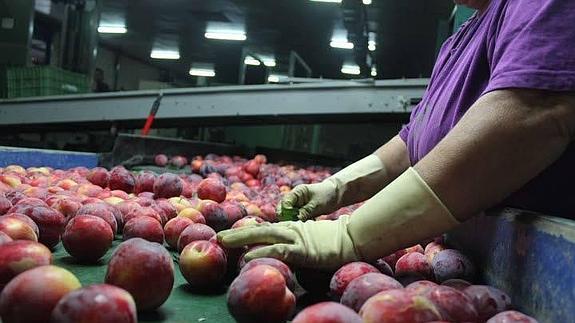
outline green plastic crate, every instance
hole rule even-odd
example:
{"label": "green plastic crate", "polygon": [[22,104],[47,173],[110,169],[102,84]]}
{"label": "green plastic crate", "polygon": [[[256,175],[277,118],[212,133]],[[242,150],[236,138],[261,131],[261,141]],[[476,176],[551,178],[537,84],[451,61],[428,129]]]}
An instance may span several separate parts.
{"label": "green plastic crate", "polygon": [[7,85],[6,98],[12,98],[46,96],[87,93],[89,90],[88,78],[84,75],[67,71],[51,66],[39,66],[37,67],[16,67],[8,68],[6,74],[6,85]]}

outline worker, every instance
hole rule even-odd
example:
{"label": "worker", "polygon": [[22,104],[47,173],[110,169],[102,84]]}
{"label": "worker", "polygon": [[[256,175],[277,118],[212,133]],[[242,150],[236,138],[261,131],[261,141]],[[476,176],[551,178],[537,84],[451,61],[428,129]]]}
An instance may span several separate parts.
{"label": "worker", "polygon": [[[333,269],[352,261],[373,261],[400,249],[442,234],[483,211],[507,201],[515,201],[515,206],[530,207],[529,203],[540,210],[575,211],[575,195],[570,182],[574,181],[575,93],[575,29],[570,25],[575,19],[575,2],[559,0],[455,0],[459,4],[475,8],[476,12],[442,47],[421,103],[413,110],[409,122],[398,135],[369,156],[351,165],[320,183],[299,186],[284,197],[279,208],[299,208],[299,221],[260,225],[219,232],[218,238],[227,248],[256,244],[270,244],[247,253],[246,260],[261,257],[274,257],[298,266]],[[345,215],[334,221],[304,221],[366,199],[370,199],[349,216]],[[540,193],[546,197],[529,195],[530,191]]]}
{"label": "worker", "polygon": [[96,68],[94,72],[93,83],[92,89],[94,93],[110,92],[110,88],[108,84],[104,82],[104,71],[100,68]]}

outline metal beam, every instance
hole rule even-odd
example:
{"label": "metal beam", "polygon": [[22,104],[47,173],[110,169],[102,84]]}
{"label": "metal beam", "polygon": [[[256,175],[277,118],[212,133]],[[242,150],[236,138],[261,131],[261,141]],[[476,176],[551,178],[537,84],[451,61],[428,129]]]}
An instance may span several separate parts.
{"label": "metal beam", "polygon": [[[186,89],[174,89],[162,90],[163,100],[156,117],[158,124],[168,125],[172,122],[192,122],[196,120],[224,120],[227,124],[248,120],[260,123],[263,117],[269,120],[287,118],[301,118],[311,122],[320,122],[327,118],[363,115],[368,118],[384,114],[407,113],[422,96],[427,85],[427,79],[414,79],[412,80],[360,81],[341,81],[311,84],[239,86]],[[160,91],[135,91],[126,92],[8,100],[0,100],[0,127],[32,125],[96,124],[142,122],[146,119],[150,108]]]}

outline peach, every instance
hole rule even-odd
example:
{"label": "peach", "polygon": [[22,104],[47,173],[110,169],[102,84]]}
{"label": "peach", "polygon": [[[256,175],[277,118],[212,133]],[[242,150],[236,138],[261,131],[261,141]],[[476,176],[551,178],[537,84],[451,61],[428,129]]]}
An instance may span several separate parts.
{"label": "peach", "polygon": [[178,217],[182,217],[187,218],[191,220],[196,223],[199,223],[206,224],[206,222],[205,218],[200,211],[190,207],[186,207],[188,208],[183,209],[178,213]]}
{"label": "peach", "polygon": [[220,203],[224,201],[226,197],[226,189],[224,185],[221,181],[214,179],[210,178],[206,178],[199,183],[197,191],[198,197],[203,200],[208,199]]}
{"label": "peach", "polygon": [[403,277],[407,276],[414,277],[414,279],[433,279],[433,274],[432,269],[426,258],[423,254],[416,252],[411,252],[400,257],[397,262],[395,268],[395,273],[396,277]]}
{"label": "peach", "polygon": [[169,246],[175,249],[177,248],[177,243],[181,233],[188,226],[194,223],[191,219],[183,217],[177,217],[168,221],[164,227],[164,231],[165,239]]}
{"label": "peach", "polygon": [[112,244],[114,237],[112,230],[106,221],[98,217],[90,215],[80,215],[71,219],[67,225],[62,236],[62,242],[65,249],[72,257],[81,262],[91,263],[97,261],[104,256]]}
{"label": "peach", "polygon": [[230,286],[227,299],[228,310],[238,322],[285,322],[295,309],[295,296],[286,286],[285,280],[282,274],[273,267],[265,265],[259,265],[245,272],[234,280]]}
{"label": "peach", "polygon": [[211,238],[216,235],[216,232],[210,227],[206,225],[199,223],[194,223],[187,226],[181,233],[178,239],[177,247],[179,252],[180,252],[190,243],[194,241],[203,240],[207,241]]}
{"label": "peach", "polygon": [[134,191],[134,193],[138,194],[144,192],[154,192],[154,190],[153,190],[156,177],[155,173],[148,171],[141,171],[136,177],[136,183]]}
{"label": "peach", "polygon": [[394,273],[390,265],[382,258],[380,258],[373,264],[380,272],[386,275],[394,277]]}
{"label": "peach", "polygon": [[345,290],[341,298],[341,304],[345,305],[357,312],[358,312],[367,300],[374,295],[382,291],[393,289],[400,289],[404,287],[397,281],[391,277],[380,273],[367,273],[352,280]]}
{"label": "peach", "polygon": [[321,295],[326,294],[330,289],[330,281],[333,276],[334,272],[329,272],[312,269],[304,268],[300,268],[295,271],[296,278],[300,286],[310,294]]}
{"label": "peach", "polygon": [[478,318],[478,314],[471,299],[464,293],[453,288],[445,286],[437,286],[431,290],[427,297],[436,305],[443,319],[452,322],[477,322]]}
{"label": "peach", "polygon": [[486,323],[537,323],[537,320],[520,312],[511,310],[512,311],[505,311],[498,314],[489,319]]}
{"label": "peach", "polygon": [[482,285],[473,285],[468,287],[463,291],[471,300],[479,316],[479,320],[485,321],[499,313],[510,309],[511,305],[510,297],[502,291],[494,287]]}
{"label": "peach", "polygon": [[32,227],[31,227],[23,221],[19,219],[12,217],[0,217],[0,232],[3,232],[9,236],[14,240],[28,240],[36,242],[38,241],[38,238]]}
{"label": "peach", "polygon": [[179,258],[179,267],[182,274],[188,283],[193,287],[199,288],[214,287],[218,286],[222,283],[226,273],[227,263],[226,256],[222,248],[215,244],[208,241],[200,241],[192,241],[184,247]]}
{"label": "peach", "polygon": [[424,253],[427,259],[427,261],[431,264],[435,256],[441,251],[446,249],[447,248],[443,245],[435,242],[430,242],[430,243],[426,245]]}
{"label": "peach", "polygon": [[228,223],[230,227],[239,220],[246,216],[247,216],[247,212],[244,207],[240,204],[236,202],[230,201],[225,201],[220,204],[222,208],[227,217]]}
{"label": "peach", "polygon": [[107,169],[100,167],[94,167],[86,177],[89,182],[95,185],[105,188],[107,187],[110,179],[110,174]]}
{"label": "peach", "polygon": [[19,274],[32,268],[51,264],[52,260],[52,255],[49,249],[40,243],[29,241],[21,240],[4,243],[0,249],[0,290],[12,279]]}
{"label": "peach", "polygon": [[323,302],[307,307],[295,316],[291,323],[361,323],[361,317],[356,313],[344,305],[334,302]]}
{"label": "peach", "polygon": [[473,284],[465,280],[459,279],[450,279],[441,283],[441,285],[451,287],[456,289],[462,291]]}
{"label": "peach", "polygon": [[0,215],[3,215],[7,213],[12,207],[13,206],[11,202],[5,196],[1,195],[0,196]]}
{"label": "peach", "polygon": [[254,216],[247,216],[242,218],[234,223],[233,224],[231,228],[234,229],[246,226],[260,224],[258,223],[262,223],[266,222],[262,219],[258,217]]}
{"label": "peach", "polygon": [[125,225],[123,231],[123,240],[125,241],[132,238],[138,237],[149,241],[158,243],[163,245],[164,238],[164,234],[163,229],[160,223],[156,220],[150,217],[143,216],[141,217],[137,217],[127,221]]}
{"label": "peach", "polygon": [[50,206],[64,215],[66,219],[66,221],[68,221],[77,214],[77,212],[82,206],[82,204],[72,199],[65,198],[59,199]]}
{"label": "peach", "polygon": [[228,221],[228,217],[223,208],[215,202],[210,203],[202,203],[200,207],[200,211],[204,217],[207,225],[211,227],[217,232],[227,229],[232,226]]}
{"label": "peach", "polygon": [[441,317],[439,312],[433,303],[423,296],[415,295],[401,289],[394,289],[381,292],[368,299],[361,309],[359,313],[364,323],[369,323],[373,322],[382,323],[398,323],[411,322],[415,323],[420,322],[439,321]]}
{"label": "peach", "polygon": [[343,266],[338,270],[335,273],[331,279],[330,284],[330,293],[334,298],[339,299],[350,282],[356,278],[368,273],[380,273],[374,266],[364,262],[352,262]]}
{"label": "peach", "polygon": [[[71,179],[65,179],[60,181],[55,185],[65,190],[70,190],[74,187],[78,185],[78,183]],[[31,194],[24,193],[30,196],[34,195],[38,196],[38,192],[36,192],[36,194],[33,193]]]}
{"label": "peach", "polygon": [[435,288],[439,286],[439,285],[434,282],[426,280],[421,280],[410,283],[406,286],[405,290],[415,295],[426,296]]}
{"label": "peach", "polygon": [[260,208],[256,205],[252,203],[248,203],[245,207],[248,214],[248,216],[255,216],[259,217],[263,219],[264,217],[264,215]]}
{"label": "peach", "polygon": [[293,292],[295,293],[296,283],[295,277],[290,268],[283,262],[279,260],[272,258],[257,258],[259,259],[254,259],[248,262],[241,268],[240,275],[245,272],[257,266],[262,265],[267,265],[272,267],[276,269],[283,275],[286,282],[286,286]]}
{"label": "peach", "polygon": [[166,155],[162,154],[159,154],[154,157],[154,161],[155,165],[161,167],[165,167],[168,163],[168,158]]}
{"label": "peach", "polygon": [[11,187],[12,188],[14,188],[22,184],[22,182],[19,177],[12,175],[6,174],[8,175],[0,175],[0,182],[1,182]]}
{"label": "peach", "polygon": [[171,158],[170,163],[170,164],[178,169],[182,168],[189,163],[186,157],[180,156],[175,156]]}
{"label": "peach", "polygon": [[131,172],[122,167],[114,167],[110,172],[110,178],[108,186],[111,190],[121,190],[127,193],[131,193],[134,191],[135,183],[135,179]]}
{"label": "peach", "polygon": [[130,199],[131,195],[126,192],[122,190],[112,190],[108,193],[110,193],[110,197],[118,197],[124,199],[122,200],[126,200]]}
{"label": "peach", "polygon": [[29,217],[23,214],[17,213],[8,213],[0,218],[0,219],[5,218],[13,218],[22,221],[28,225],[32,228],[37,237],[39,237],[39,228],[33,220]]}
{"label": "peach", "polygon": [[153,186],[153,190],[155,198],[166,198],[177,197],[181,195],[183,188],[182,181],[180,177],[174,174],[170,173],[165,173],[156,178]]}
{"label": "peach", "polygon": [[14,240],[9,236],[3,232],[0,231],[0,245],[2,245],[8,242],[10,242]]}
{"label": "peach", "polygon": [[25,198],[28,198],[23,193],[18,191],[10,190],[10,191],[5,193],[5,196],[10,202],[13,206],[21,200]]}
{"label": "peach", "polygon": [[51,316],[52,322],[66,323],[89,322],[137,323],[137,319],[136,306],[133,298],[128,292],[115,286],[104,284],[100,284],[81,288],[73,291],[69,293],[60,300],[54,309]]}
{"label": "peach", "polygon": [[151,206],[160,214],[162,210],[167,220],[169,220],[175,218],[178,214],[178,213],[175,207],[165,199],[159,199],[155,201],[155,206]]}
{"label": "peach", "polygon": [[155,219],[158,223],[162,224],[164,219],[163,219],[158,212],[153,209],[154,208],[146,207],[141,207],[137,209],[134,209],[129,213],[123,217],[125,224],[131,220],[135,218],[142,217],[149,217]]}
{"label": "peach", "polygon": [[173,261],[169,252],[159,244],[147,241],[140,238],[134,238],[121,243],[113,255],[108,265],[105,281],[108,284],[114,285],[124,289],[130,293],[135,300],[138,311],[152,310],[161,306],[168,299],[174,283],[174,274]]}
{"label": "peach", "polygon": [[260,172],[260,170],[261,164],[255,160],[251,160],[244,164],[243,169],[245,172],[255,177],[257,177]]}
{"label": "peach", "polygon": [[0,315],[4,323],[19,322],[25,322],[29,323],[38,322],[40,323],[49,322],[51,313],[59,301],[67,294],[72,291],[81,287],[80,283],[74,275],[65,269],[54,266],[41,266],[26,271],[17,276],[8,283],[0,295]]}
{"label": "peach", "polygon": [[436,254],[431,264],[435,276],[438,282],[442,282],[450,279],[457,278],[467,280],[473,280],[475,273],[475,267],[469,258],[458,251],[453,249],[445,249]]}
{"label": "peach", "polygon": [[119,210],[122,221],[122,222],[126,222],[124,220],[127,215],[133,211],[141,208],[141,206],[137,203],[133,201],[124,201],[115,206]]}
{"label": "peach", "polygon": [[89,197],[96,197],[103,192],[103,189],[99,186],[89,183],[85,184],[81,184],[77,186],[73,189],[77,194]]}
{"label": "peach", "polygon": [[[14,209],[15,211],[18,207],[22,207],[25,208],[31,206],[48,206],[44,201],[38,198],[32,197],[25,197],[14,204]],[[11,211],[13,212],[8,211],[8,213],[18,213]]]}
{"label": "peach", "polygon": [[92,215],[101,218],[106,221],[112,230],[113,234],[116,235],[118,227],[116,217],[113,212],[105,202],[101,202],[99,203],[92,203],[83,205],[76,213],[78,215]]}
{"label": "peach", "polygon": [[266,164],[267,162],[267,157],[265,155],[261,154],[258,154],[254,157],[254,161],[260,164]]}
{"label": "peach", "polygon": [[31,206],[21,210],[23,214],[29,217],[37,224],[40,234],[38,240],[49,248],[55,247],[60,241],[60,237],[64,230],[66,220],[63,214],[49,207],[35,206]]}

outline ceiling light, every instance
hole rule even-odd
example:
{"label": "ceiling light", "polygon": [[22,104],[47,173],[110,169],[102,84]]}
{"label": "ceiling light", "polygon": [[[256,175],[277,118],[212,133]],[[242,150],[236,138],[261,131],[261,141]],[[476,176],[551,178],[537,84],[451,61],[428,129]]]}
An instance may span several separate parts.
{"label": "ceiling light", "polygon": [[271,83],[278,83],[281,81],[287,80],[289,78],[285,75],[274,74],[270,74],[268,77],[268,82]]}
{"label": "ceiling light", "polygon": [[222,40],[243,41],[247,39],[246,33],[242,31],[215,31],[211,32],[206,32],[205,34],[205,38],[211,39]]}
{"label": "ceiling light", "polygon": [[102,25],[98,27],[98,33],[117,34],[123,34],[127,33],[127,29],[125,26],[121,25]]}
{"label": "ceiling light", "polygon": [[154,59],[176,60],[180,59],[180,55],[179,51],[175,50],[152,50],[150,57]]}
{"label": "ceiling light", "polygon": [[330,42],[330,46],[334,48],[347,49],[352,49],[354,48],[354,44],[345,40],[333,40]]}
{"label": "ceiling light", "polygon": [[315,2],[319,2],[334,3],[340,3],[343,1],[341,0],[311,0],[309,1]]}
{"label": "ceiling light", "polygon": [[360,75],[361,73],[360,67],[356,65],[343,65],[341,69],[341,72],[344,74],[356,75]]}
{"label": "ceiling light", "polygon": [[276,62],[275,59],[265,59],[264,57],[263,61],[264,65],[268,67],[274,67],[276,66]]}
{"label": "ceiling light", "polygon": [[372,0],[363,0],[363,4],[366,5],[371,5],[372,4]]}
{"label": "ceiling light", "polygon": [[247,65],[255,66],[259,66],[261,65],[260,61],[251,56],[246,56],[245,60],[244,58],[244,63]]}
{"label": "ceiling light", "polygon": [[376,77],[377,75],[377,70],[376,66],[373,66],[371,70],[371,75],[372,77]]}
{"label": "ceiling light", "polygon": [[368,42],[368,47],[369,51],[375,51],[376,49],[376,42],[371,40],[369,41]]}
{"label": "ceiling light", "polygon": [[199,68],[191,68],[189,72],[189,74],[193,76],[206,77],[215,77],[216,74],[214,70],[213,69]]}

